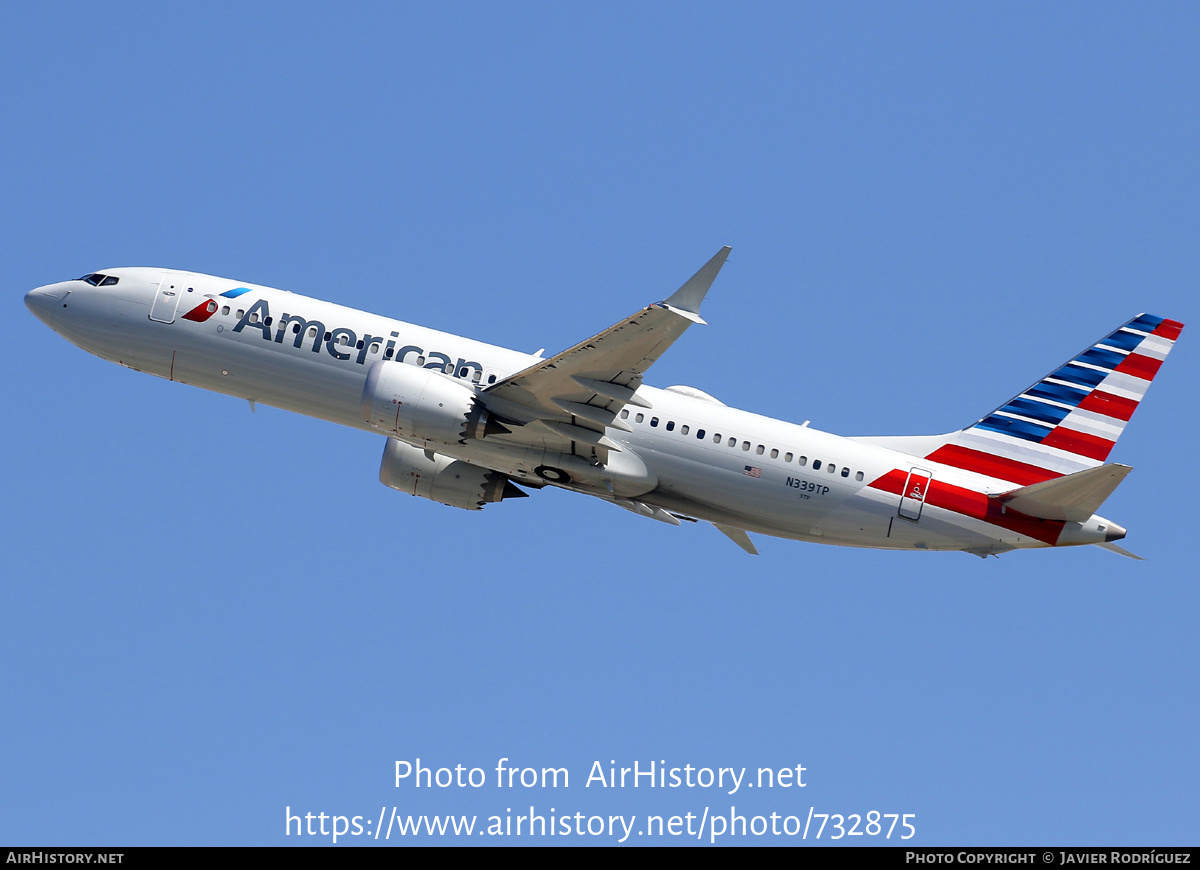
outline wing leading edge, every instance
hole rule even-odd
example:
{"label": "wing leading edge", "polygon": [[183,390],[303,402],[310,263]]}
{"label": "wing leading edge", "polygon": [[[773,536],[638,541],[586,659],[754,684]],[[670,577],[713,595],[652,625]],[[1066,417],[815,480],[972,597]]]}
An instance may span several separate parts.
{"label": "wing leading edge", "polygon": [[511,435],[514,440],[556,441],[563,452],[593,456],[597,462],[605,463],[609,451],[621,448],[604,434],[606,427],[629,431],[617,415],[627,403],[649,408],[648,403],[633,394],[641,386],[646,371],[692,323],[705,323],[699,316],[700,305],[732,249],[726,245],[669,298],[647,307],[581,343],[510,376],[484,390],[479,397],[491,412],[522,427]]}

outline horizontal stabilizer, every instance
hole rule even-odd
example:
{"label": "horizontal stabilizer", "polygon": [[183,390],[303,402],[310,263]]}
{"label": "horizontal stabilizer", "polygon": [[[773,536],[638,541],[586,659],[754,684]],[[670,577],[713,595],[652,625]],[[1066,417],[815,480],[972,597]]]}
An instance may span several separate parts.
{"label": "horizontal stabilizer", "polygon": [[1123,556],[1140,561],[1144,561],[1143,557],[1137,555],[1111,542],[1103,542],[1094,545]]}
{"label": "horizontal stabilizer", "polygon": [[1089,519],[1133,468],[1118,464],[1106,464],[1002,493],[994,494],[989,497],[1023,514],[1044,519],[1083,522]]}
{"label": "horizontal stabilizer", "polygon": [[1103,550],[1107,550],[1111,553],[1115,553],[1119,556],[1123,556],[1132,559],[1138,559],[1138,562],[1145,562],[1145,559],[1138,556],[1138,553],[1131,553],[1123,547],[1119,547],[1111,541],[1105,541],[1104,544],[1095,545]]}

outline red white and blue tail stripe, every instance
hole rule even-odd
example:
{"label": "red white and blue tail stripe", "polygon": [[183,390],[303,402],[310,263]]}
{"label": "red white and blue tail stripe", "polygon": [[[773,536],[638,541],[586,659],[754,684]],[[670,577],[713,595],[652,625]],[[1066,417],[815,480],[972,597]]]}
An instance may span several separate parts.
{"label": "red white and blue tail stripe", "polygon": [[1106,459],[1182,329],[1183,323],[1142,313],[970,427],[954,434],[948,441],[926,457],[931,460],[1006,480],[1023,486],[1100,465]]}

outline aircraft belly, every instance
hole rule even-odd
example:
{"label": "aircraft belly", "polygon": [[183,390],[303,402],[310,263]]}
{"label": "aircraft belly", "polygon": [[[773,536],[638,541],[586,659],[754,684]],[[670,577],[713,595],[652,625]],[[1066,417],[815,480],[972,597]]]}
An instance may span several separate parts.
{"label": "aircraft belly", "polygon": [[856,518],[867,512],[885,524],[882,536],[877,523],[870,527],[868,546],[895,549],[1002,551],[1017,547],[1042,546],[1038,542],[1009,533],[1002,529],[960,514],[927,504],[916,521],[900,514],[896,496],[865,487],[852,506],[822,521],[819,531],[826,542],[852,545],[867,532],[861,530]]}
{"label": "aircraft belly", "polygon": [[807,532],[836,507],[847,493],[830,485],[829,492],[806,494],[787,484],[788,478],[796,478],[766,464],[754,465],[752,455],[734,467],[720,451],[695,449],[687,455],[648,451],[635,445],[659,478],[659,492],[675,495],[695,504],[711,506],[716,521],[755,531],[790,537],[807,537]]}
{"label": "aircraft belly", "polygon": [[852,496],[824,515],[809,531],[808,540],[854,546],[887,547],[894,545],[888,540],[888,530],[893,511],[873,501],[856,496]]}

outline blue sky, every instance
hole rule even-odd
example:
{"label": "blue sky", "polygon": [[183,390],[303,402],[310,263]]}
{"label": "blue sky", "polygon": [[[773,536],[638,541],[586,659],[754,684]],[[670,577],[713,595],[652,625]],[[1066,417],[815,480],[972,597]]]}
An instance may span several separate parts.
{"label": "blue sky", "polygon": [[[1137,468],[1105,506],[1142,564],[1092,548],[976,557],[847,550],[762,538],[752,559],[708,526],[670,527],[554,490],[471,514],[387,491],[375,478],[384,439],[137,374],[84,354],[35,321],[21,301],[28,288],[120,264],[191,269],[293,290],[526,351],[563,349],[672,291],[724,243],[734,249],[704,308],[709,326],[690,330],[650,372],[650,384],[691,384],[743,408],[847,434],[934,434],[970,423],[1139,311],[1194,323],[1200,216],[1200,12],[1183,4],[433,4],[194,5],[49,3],[0,9],[0,228],[4,240],[7,396],[0,690],[0,842],[15,844],[285,844],[285,810],[375,818],[383,806],[414,814],[609,813],[915,813],[916,844],[1177,844],[1197,841],[1197,589],[1185,493],[1194,488],[1197,357],[1186,331],[1111,458]],[[806,768],[805,790],[603,789],[583,785],[593,763]],[[568,767],[572,785],[558,790],[394,788],[394,762],[419,758],[430,767]]]}

